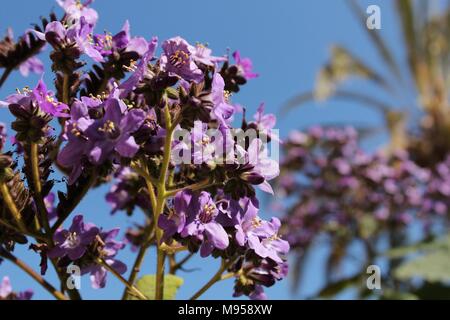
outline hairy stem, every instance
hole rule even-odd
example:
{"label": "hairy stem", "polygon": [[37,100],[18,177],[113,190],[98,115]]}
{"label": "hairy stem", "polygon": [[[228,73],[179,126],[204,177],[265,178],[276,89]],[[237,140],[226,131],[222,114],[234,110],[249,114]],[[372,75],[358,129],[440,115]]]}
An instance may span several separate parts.
{"label": "hairy stem", "polygon": [[30,276],[58,300],[67,300],[67,298],[64,294],[57,290],[55,288],[32,269],[26,263],[19,259],[9,252],[0,247],[0,256],[8,260],[14,264],[25,272]]}

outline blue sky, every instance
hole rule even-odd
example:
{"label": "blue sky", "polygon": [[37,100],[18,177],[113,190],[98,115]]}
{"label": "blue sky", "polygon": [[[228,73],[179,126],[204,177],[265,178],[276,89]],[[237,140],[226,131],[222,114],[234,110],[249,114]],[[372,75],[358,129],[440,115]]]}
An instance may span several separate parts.
{"label": "blue sky", "polygon": [[[255,70],[262,75],[244,87],[239,94],[233,96],[233,101],[244,105],[252,113],[263,100],[269,112],[278,113],[281,105],[289,98],[297,93],[312,89],[318,68],[326,61],[331,43],[338,42],[347,46],[356,54],[377,67],[382,64],[358,22],[354,17],[343,0],[336,1],[324,0],[285,1],[255,0],[250,1],[232,0],[225,2],[202,0],[192,2],[173,0],[169,2],[136,0],[118,1],[97,0],[94,5],[100,16],[97,32],[107,30],[114,33],[120,29],[126,19],[130,21],[133,34],[149,38],[155,34],[160,40],[179,35],[192,42],[207,42],[217,55],[224,54],[227,48],[240,50],[242,55],[253,58]],[[278,124],[282,136],[286,136],[290,130],[318,124],[332,124],[336,123],[378,125],[383,124],[380,115],[350,103],[340,102],[328,102],[320,104],[310,103],[280,118]],[[52,8],[61,13],[54,0],[17,0],[3,1],[0,16],[0,32],[11,26],[18,36],[41,16],[47,15]],[[273,299],[303,298],[312,294],[322,286],[323,271],[320,266],[328,249],[318,244],[315,252],[309,259],[305,280],[297,294],[291,294],[288,279],[267,290],[269,297]],[[110,217],[108,205],[102,200],[110,186],[105,186],[91,193],[74,212],[86,214],[86,219],[106,228],[111,228],[120,225],[124,229],[134,221],[142,221],[138,212],[131,219],[120,213]],[[187,267],[195,270],[189,273],[180,273],[185,279],[185,283],[179,292],[178,298],[187,298],[214,273],[218,265],[213,259],[198,259],[191,260]],[[389,0],[359,1],[364,6],[375,3],[382,8],[382,33],[392,45],[399,42],[392,5]],[[47,293],[34,285],[31,279],[7,262],[0,266],[0,276],[10,275],[15,289],[34,288],[36,298],[50,298]],[[107,288],[101,291],[91,290],[88,277],[82,278],[83,297],[89,299],[119,299],[123,288],[113,277],[109,276]],[[16,71],[0,91],[0,100],[13,91],[26,85],[34,86],[38,79],[35,75],[24,79]],[[209,299],[227,299],[231,297],[233,281],[225,281],[213,287],[203,297]],[[30,265],[37,266],[38,260],[36,256],[27,252],[26,248],[18,248],[17,255],[22,256]],[[154,273],[155,256],[150,253],[144,263],[142,274]],[[118,257],[130,265],[134,259],[134,253],[127,249]],[[0,121],[8,123],[11,119],[6,110],[0,110]],[[383,142],[384,136],[371,140],[369,147],[371,148]],[[278,215],[267,206],[261,209],[266,216]],[[55,275],[50,272],[47,277],[51,282],[56,283]],[[350,83],[354,88],[368,89],[357,83]],[[48,83],[53,79],[49,72],[44,76]],[[343,272],[351,272],[351,263]],[[44,53],[42,57],[49,67]]]}

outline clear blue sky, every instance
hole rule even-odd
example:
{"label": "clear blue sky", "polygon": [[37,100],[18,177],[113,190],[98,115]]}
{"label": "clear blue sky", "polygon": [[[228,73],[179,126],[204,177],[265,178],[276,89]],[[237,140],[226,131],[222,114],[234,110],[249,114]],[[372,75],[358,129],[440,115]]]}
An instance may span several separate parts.
{"label": "clear blue sky", "polygon": [[[268,111],[277,113],[281,105],[292,95],[312,88],[316,73],[327,57],[331,43],[339,42],[351,48],[354,53],[378,67],[380,62],[359,24],[350,12],[344,0],[335,1],[325,0],[284,1],[256,0],[249,1],[231,0],[225,2],[202,0],[192,2],[173,0],[169,2],[136,0],[118,1],[96,0],[94,6],[100,16],[97,32],[101,32],[105,29],[114,33],[120,29],[126,19],[130,21],[133,34],[149,38],[156,34],[160,40],[179,35],[192,42],[207,42],[217,55],[224,53],[226,48],[239,49],[242,55],[253,59],[255,69],[262,76],[251,82],[232,99],[253,111],[264,100]],[[291,129],[305,127],[320,123],[348,123],[381,125],[380,115],[349,103],[331,102],[319,105],[311,103],[279,119],[278,126],[285,137]],[[11,26],[18,36],[42,15],[47,15],[53,7],[60,14],[59,8],[53,0],[16,0],[3,2],[0,14],[0,32]],[[110,186],[99,189],[89,195],[74,212],[86,214],[86,219],[107,228],[123,225],[123,230],[134,221],[142,221],[138,212],[131,219],[120,213],[111,218],[108,204],[102,200]],[[267,290],[269,297],[275,299],[301,298],[310,295],[320,288],[323,271],[319,266],[328,248],[318,245],[315,253],[310,259],[308,271],[301,289],[296,295],[290,293],[288,279]],[[217,270],[217,262],[212,259],[197,259],[191,260],[186,268],[199,268],[193,272],[179,274],[185,278],[185,284],[178,293],[178,298],[187,298]],[[389,0],[360,1],[362,5],[379,4],[382,11],[382,33],[394,44],[399,41],[393,11]],[[6,261],[0,268],[0,276],[10,275],[15,289],[22,290],[30,287],[35,289],[35,298],[49,298],[48,294],[34,285],[32,280]],[[82,281],[84,299],[119,299],[123,288],[113,277],[109,275],[107,288],[99,291],[91,289],[88,277],[84,277]],[[23,79],[17,71],[0,91],[1,100],[16,89],[27,85],[34,86],[38,79],[35,75]],[[215,286],[203,296],[209,299],[231,299],[233,282],[226,281]],[[26,247],[18,248],[16,254],[25,258],[29,264],[38,267],[37,255],[28,253]],[[154,272],[155,256],[150,254],[145,261],[142,274]],[[134,254],[128,248],[118,256],[130,265],[134,259]],[[11,119],[6,110],[0,110],[0,121],[8,123]],[[267,206],[261,209],[266,216],[278,215]],[[55,275],[50,271],[47,279],[56,284]],[[371,147],[381,142],[384,137],[379,137],[371,142]],[[45,79],[50,83],[52,74],[48,72]]]}

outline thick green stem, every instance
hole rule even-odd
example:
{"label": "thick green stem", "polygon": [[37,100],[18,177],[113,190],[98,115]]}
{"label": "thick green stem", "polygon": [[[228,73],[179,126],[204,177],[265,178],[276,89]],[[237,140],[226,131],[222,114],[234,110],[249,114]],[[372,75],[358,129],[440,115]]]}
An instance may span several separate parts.
{"label": "thick green stem", "polygon": [[63,99],[63,103],[68,104],[69,102],[70,97],[69,96],[69,76],[68,74],[64,74],[63,79],[63,93],[62,97]]}
{"label": "thick green stem", "polygon": [[158,226],[159,217],[163,212],[166,200],[166,181],[169,169],[172,149],[171,148],[175,123],[171,124],[171,117],[168,103],[166,103],[164,110],[164,115],[166,127],[166,134],[163,155],[163,159],[159,179],[157,186],[157,198],[156,209],[154,213],[157,244],[157,264],[155,296],[155,300],[162,300],[164,295],[164,283],[165,253],[161,247],[161,242],[163,231]]}
{"label": "thick green stem", "polygon": [[8,260],[14,264],[25,272],[30,276],[58,300],[67,300],[67,298],[64,294],[57,290],[49,283],[38,274],[32,269],[24,262],[16,257],[12,254],[0,247],[0,256]]}
{"label": "thick green stem", "polygon": [[32,176],[34,188],[36,206],[37,206],[40,218],[39,221],[43,226],[47,234],[50,235],[51,233],[51,229],[49,224],[48,215],[47,209],[42,195],[42,188],[39,169],[39,160],[38,143],[30,143],[30,159],[32,171]]}

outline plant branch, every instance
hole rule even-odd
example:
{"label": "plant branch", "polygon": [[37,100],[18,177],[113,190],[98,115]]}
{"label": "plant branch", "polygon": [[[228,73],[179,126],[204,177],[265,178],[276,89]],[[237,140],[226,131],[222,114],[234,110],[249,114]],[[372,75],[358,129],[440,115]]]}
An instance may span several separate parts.
{"label": "plant branch", "polygon": [[40,220],[47,234],[51,236],[51,229],[49,224],[48,215],[47,209],[42,195],[42,188],[39,169],[39,160],[38,143],[30,143],[30,152],[32,175],[36,203],[39,213],[41,219]]}

